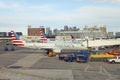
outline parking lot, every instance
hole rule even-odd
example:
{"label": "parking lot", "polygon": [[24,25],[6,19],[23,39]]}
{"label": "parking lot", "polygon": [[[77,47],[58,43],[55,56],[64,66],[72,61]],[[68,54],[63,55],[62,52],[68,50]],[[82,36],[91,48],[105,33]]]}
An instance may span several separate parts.
{"label": "parking lot", "polygon": [[110,64],[106,62],[93,62],[83,63],[71,62],[67,62],[60,60],[59,60],[57,56],[55,57],[48,57],[44,55],[45,51],[41,50],[33,49],[20,48],[16,47],[15,49],[17,50],[13,51],[4,51],[3,47],[1,45],[0,50],[0,79],[19,80],[120,80],[120,64]]}

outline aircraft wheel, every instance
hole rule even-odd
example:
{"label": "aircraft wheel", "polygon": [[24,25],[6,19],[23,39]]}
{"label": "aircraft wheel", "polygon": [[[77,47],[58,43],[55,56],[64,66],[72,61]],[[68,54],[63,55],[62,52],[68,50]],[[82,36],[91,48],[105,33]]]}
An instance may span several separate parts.
{"label": "aircraft wheel", "polygon": [[14,51],[16,49],[12,48],[11,51]]}
{"label": "aircraft wheel", "polygon": [[7,51],[8,51],[8,48],[6,46],[4,50]]}

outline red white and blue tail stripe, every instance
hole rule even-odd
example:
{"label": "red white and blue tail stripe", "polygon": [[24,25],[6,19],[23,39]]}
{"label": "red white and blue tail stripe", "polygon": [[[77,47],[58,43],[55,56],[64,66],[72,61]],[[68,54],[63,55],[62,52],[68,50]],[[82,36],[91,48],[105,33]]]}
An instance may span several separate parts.
{"label": "red white and blue tail stripe", "polygon": [[18,35],[13,31],[11,29],[11,36],[13,45],[18,46],[24,46],[24,45],[23,41],[19,39]]}
{"label": "red white and blue tail stripe", "polygon": [[47,38],[44,32],[42,31],[40,31],[40,37],[43,43],[47,43]]}

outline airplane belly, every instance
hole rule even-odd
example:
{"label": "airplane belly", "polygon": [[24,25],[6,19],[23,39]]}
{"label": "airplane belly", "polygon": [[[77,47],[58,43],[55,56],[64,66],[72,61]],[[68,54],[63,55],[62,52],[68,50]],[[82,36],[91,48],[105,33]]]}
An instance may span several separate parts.
{"label": "airplane belly", "polygon": [[53,52],[57,53],[61,53],[61,49],[53,49]]}
{"label": "airplane belly", "polygon": [[56,49],[54,50],[52,51],[56,53],[61,53],[61,50]]}

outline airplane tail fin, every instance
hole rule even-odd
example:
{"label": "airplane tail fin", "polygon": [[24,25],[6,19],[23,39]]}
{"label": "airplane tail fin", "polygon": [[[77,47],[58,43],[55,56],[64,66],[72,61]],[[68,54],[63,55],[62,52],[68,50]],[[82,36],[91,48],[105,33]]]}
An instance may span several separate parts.
{"label": "airplane tail fin", "polygon": [[24,44],[22,40],[20,40],[19,36],[13,31],[11,29],[11,36],[13,45],[18,46],[24,46]]}
{"label": "airplane tail fin", "polygon": [[71,39],[75,39],[73,35],[71,35]]}
{"label": "airplane tail fin", "polygon": [[47,43],[47,39],[46,34],[42,31],[40,31],[40,37],[43,43]]}
{"label": "airplane tail fin", "polygon": [[71,40],[74,41],[75,39],[75,38],[72,34],[71,36]]}

